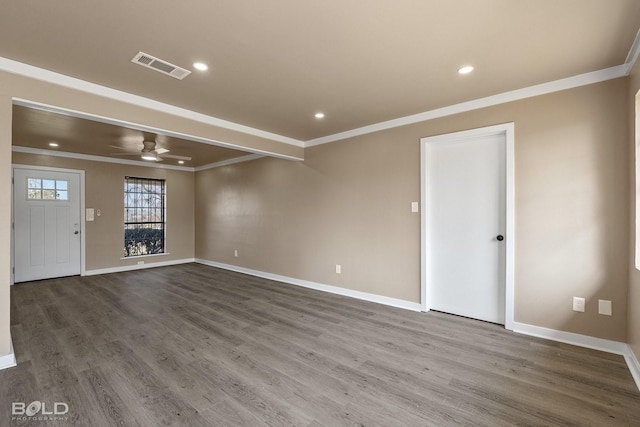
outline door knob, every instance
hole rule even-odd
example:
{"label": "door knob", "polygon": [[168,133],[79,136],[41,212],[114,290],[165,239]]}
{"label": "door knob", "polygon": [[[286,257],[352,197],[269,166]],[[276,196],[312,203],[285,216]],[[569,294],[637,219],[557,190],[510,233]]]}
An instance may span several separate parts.
{"label": "door knob", "polygon": [[75,235],[79,234],[79,231],[77,230],[75,231],[74,232]]}
{"label": "door knob", "polygon": [[503,235],[499,235],[495,238],[499,241],[503,241],[504,240],[504,236]]}

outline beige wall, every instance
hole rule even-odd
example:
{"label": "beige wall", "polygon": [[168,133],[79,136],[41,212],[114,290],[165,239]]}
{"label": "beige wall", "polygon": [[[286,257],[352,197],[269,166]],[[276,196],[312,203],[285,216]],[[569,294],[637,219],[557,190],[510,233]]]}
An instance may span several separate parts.
{"label": "beige wall", "polygon": [[[137,264],[140,259],[148,263],[194,258],[194,176],[193,172],[116,164],[21,153],[13,153],[13,164],[42,166],[81,170],[85,170],[85,199],[86,207],[101,210],[102,215],[91,222],[86,222],[85,238],[86,242],[86,270],[92,270]],[[125,176],[166,179],[167,197],[166,255],[122,260],[123,254],[123,184]]]}
{"label": "beige wall", "polygon": [[[385,131],[306,149],[304,162],[296,163],[266,158],[196,173],[196,257],[415,302],[420,299],[420,215],[410,213],[410,202],[420,200],[420,173],[419,142],[422,137],[515,121],[516,219],[516,248],[515,321],[625,342],[627,335],[628,203],[627,80],[620,79]],[[597,298],[613,300],[613,317],[597,315]],[[587,312],[577,313],[571,310],[572,295],[587,298]],[[334,274],[335,264],[342,264],[342,275]],[[234,249],[240,250],[237,258],[233,256]]]}
{"label": "beige wall", "polygon": [[[419,200],[418,145],[396,141],[399,145],[391,144],[384,138],[376,138],[363,144],[348,142],[325,145],[306,150],[304,163],[283,161],[276,159],[262,159],[227,167],[198,172],[196,176],[196,256],[206,259],[243,266],[268,272],[410,301],[419,301],[420,261],[419,216],[410,212],[410,202]],[[342,275],[335,275],[335,264],[342,264]],[[239,258],[233,256],[234,248],[239,250]]]}
{"label": "beige wall", "polygon": [[640,117],[636,117],[636,106],[640,104],[640,98],[636,101],[636,96],[640,90],[640,63],[634,67],[629,80],[628,102],[629,130],[629,159],[631,172],[630,177],[630,196],[631,200],[630,207],[630,253],[628,303],[628,342],[637,357],[640,361],[640,271],[636,268],[635,260],[638,255],[636,251],[636,245],[639,240],[637,235],[640,231],[637,229],[636,212],[640,204],[636,186],[640,184],[640,165],[636,164],[637,149],[640,143],[638,125]]}
{"label": "beige wall", "polygon": [[10,350],[10,307],[11,255],[10,243],[11,235],[11,210],[10,206],[11,184],[11,123],[12,113],[10,96],[6,92],[6,88],[0,85],[0,242],[4,242],[0,247],[0,356],[8,354]]}

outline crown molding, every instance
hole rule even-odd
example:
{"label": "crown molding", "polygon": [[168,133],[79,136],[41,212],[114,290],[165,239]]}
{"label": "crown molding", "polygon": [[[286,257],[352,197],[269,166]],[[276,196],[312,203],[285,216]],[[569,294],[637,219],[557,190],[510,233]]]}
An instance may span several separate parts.
{"label": "crown molding", "polygon": [[211,125],[299,147],[304,147],[303,141],[254,128],[193,111],[144,97],[79,79],[2,57],[0,57],[0,71],[3,71],[93,94],[162,112]]}
{"label": "crown molding", "polygon": [[248,155],[225,160],[209,164],[196,167],[193,169],[197,172],[201,171],[220,167],[233,164],[239,163],[261,158],[267,156],[258,154],[252,154]]}
{"label": "crown molding", "polygon": [[592,72],[529,87],[462,103],[396,119],[382,122],[335,134],[305,141],[304,146],[305,148],[354,137],[393,128],[488,107],[550,93],[596,83],[617,78],[628,76],[631,72],[640,55],[640,31],[639,29],[629,51],[624,63],[620,65]]}
{"label": "crown molding", "polygon": [[43,149],[38,149],[30,147],[16,146],[12,146],[12,151],[15,152],[40,155],[76,159],[81,160],[101,162],[136,166],[175,170],[181,171],[194,172],[195,168],[156,163],[152,163],[145,161],[141,161],[121,159],[117,159],[108,157],[75,153]]}
{"label": "crown molding", "polygon": [[20,146],[12,146],[12,151],[22,153],[67,158],[90,161],[138,166],[165,169],[193,172],[216,168],[224,166],[248,161],[269,156],[261,154],[251,154],[196,167],[190,167],[169,165],[158,163],[153,163],[146,161],[141,161],[121,159],[117,159],[109,157],[83,154],[77,153],[35,148]]}
{"label": "crown molding", "polygon": [[381,131],[434,119],[453,115],[515,101],[600,82],[626,76],[627,65],[621,65],[605,69],[520,89],[457,104],[421,113],[378,123],[331,135],[306,141],[305,148]]}

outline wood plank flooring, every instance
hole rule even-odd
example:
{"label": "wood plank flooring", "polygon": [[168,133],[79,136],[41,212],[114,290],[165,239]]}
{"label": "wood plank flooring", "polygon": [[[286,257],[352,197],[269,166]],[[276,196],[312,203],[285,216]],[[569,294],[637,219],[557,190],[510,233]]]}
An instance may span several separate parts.
{"label": "wood plank flooring", "polygon": [[[496,325],[439,313],[415,313],[239,274],[197,264],[190,264],[90,277],[74,277],[14,285],[11,290],[11,327],[18,367],[0,371],[0,426],[26,425],[137,426],[463,426],[640,426],[640,394],[622,357],[511,333]],[[66,402],[70,407],[65,421],[11,421],[11,402]]]}

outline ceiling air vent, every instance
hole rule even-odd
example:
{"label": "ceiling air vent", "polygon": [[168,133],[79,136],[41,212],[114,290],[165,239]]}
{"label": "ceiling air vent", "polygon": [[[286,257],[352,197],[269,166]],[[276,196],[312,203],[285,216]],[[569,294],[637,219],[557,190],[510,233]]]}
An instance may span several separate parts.
{"label": "ceiling air vent", "polygon": [[135,63],[147,67],[180,80],[183,79],[191,73],[190,71],[142,52],[139,52],[131,61]]}

